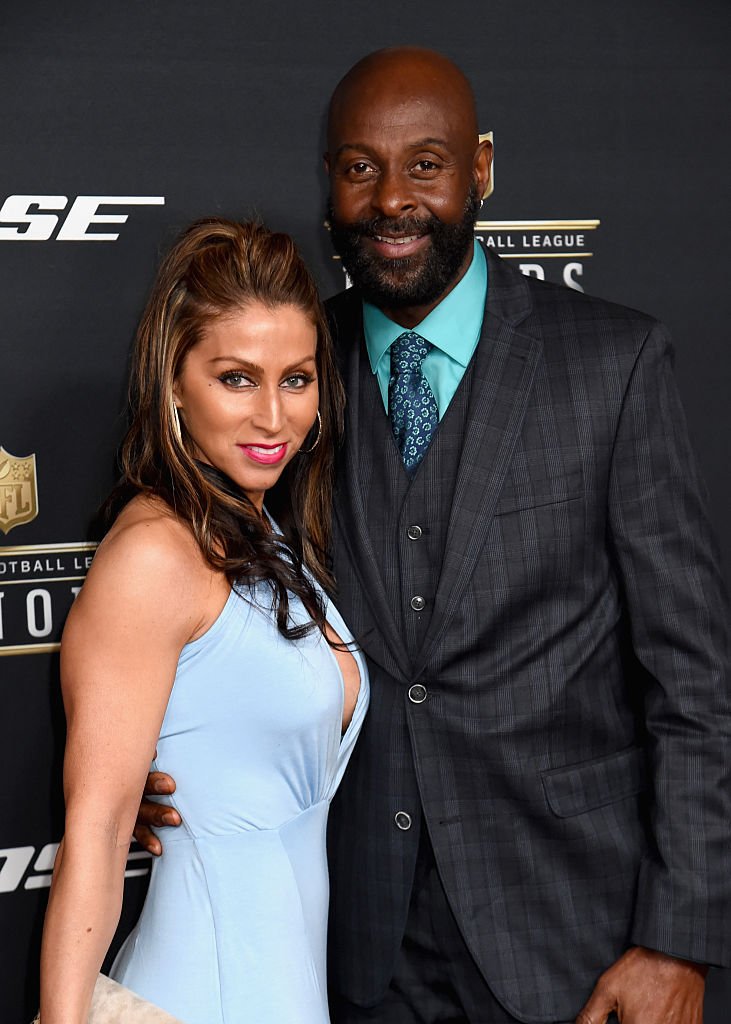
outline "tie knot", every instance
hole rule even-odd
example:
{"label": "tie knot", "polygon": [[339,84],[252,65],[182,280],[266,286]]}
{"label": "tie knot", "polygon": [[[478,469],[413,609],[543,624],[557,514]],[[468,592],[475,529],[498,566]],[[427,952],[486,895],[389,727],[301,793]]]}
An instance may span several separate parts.
{"label": "tie knot", "polygon": [[391,347],[391,374],[421,373],[422,364],[431,346],[429,342],[413,331],[406,331],[395,340]]}

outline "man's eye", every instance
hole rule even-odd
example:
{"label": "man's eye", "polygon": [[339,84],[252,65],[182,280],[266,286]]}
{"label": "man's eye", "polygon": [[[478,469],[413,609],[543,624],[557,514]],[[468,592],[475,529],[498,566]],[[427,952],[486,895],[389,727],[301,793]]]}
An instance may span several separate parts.
{"label": "man's eye", "polygon": [[363,176],[373,172],[373,168],[367,162],[359,161],[350,166],[349,172],[357,176]]}
{"label": "man's eye", "polygon": [[433,161],[426,159],[421,160],[415,165],[417,170],[426,173],[430,173],[438,169],[438,165]]}
{"label": "man's eye", "polygon": [[219,380],[223,383],[233,388],[239,389],[252,384],[252,383],[241,371],[230,371],[220,375]]}

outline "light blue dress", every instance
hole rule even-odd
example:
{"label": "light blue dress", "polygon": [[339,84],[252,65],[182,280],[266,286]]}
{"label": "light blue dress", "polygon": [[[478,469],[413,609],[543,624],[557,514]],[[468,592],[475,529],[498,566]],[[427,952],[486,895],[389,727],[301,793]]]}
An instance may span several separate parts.
{"label": "light blue dress", "polygon": [[[154,768],[172,774],[178,786],[172,802],[184,821],[179,829],[162,829],[164,855],[154,863],[148,895],[139,921],[116,959],[111,976],[188,1024],[327,1024],[326,942],[329,889],[325,839],[328,810],[361,727],[368,703],[368,677],[362,653],[354,651],[360,674],[360,689],[351,723],[341,739],[344,691],[338,659],[317,630],[296,643],[285,640],[275,628],[268,589],[260,587],[257,603],[232,591],[218,619],[204,635],[183,648],[162,728]],[[327,620],[344,641],[352,638],[332,603],[327,608]],[[306,615],[300,602],[292,598],[292,618],[302,622]]]}

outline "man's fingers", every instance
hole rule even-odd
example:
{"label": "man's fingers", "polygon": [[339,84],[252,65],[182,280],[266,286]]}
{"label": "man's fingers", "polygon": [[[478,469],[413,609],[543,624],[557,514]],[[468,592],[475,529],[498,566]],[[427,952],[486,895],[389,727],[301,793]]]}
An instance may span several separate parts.
{"label": "man's fingers", "polygon": [[616,1000],[612,993],[599,982],[595,988],[590,998],[576,1018],[576,1024],[606,1024],[609,1016],[617,1007]]}
{"label": "man's fingers", "polygon": [[160,841],[151,829],[144,825],[138,824],[134,830],[134,837],[137,843],[147,852],[155,856],[160,856],[162,852],[162,845]]}
{"label": "man's fingers", "polygon": [[144,789],[144,795],[167,795],[172,794],[176,788],[175,780],[170,776],[161,772],[152,772],[148,774],[146,783]]}
{"label": "man's fingers", "polygon": [[162,854],[162,843],[151,829],[167,826],[178,826],[183,823],[180,815],[175,809],[167,805],[143,800],[140,806],[133,834],[137,842],[148,852],[156,856]]}
{"label": "man's fingers", "polygon": [[592,1010],[587,1009],[588,1003],[580,1012],[576,1019],[575,1024],[607,1024],[611,1010],[604,1009],[600,1010],[596,1009]]}
{"label": "man's fingers", "polygon": [[178,812],[173,808],[166,804],[143,800],[139,808],[136,825],[139,826],[147,826],[151,828],[160,828],[166,826],[179,826],[182,820]]}
{"label": "man's fingers", "polygon": [[[134,836],[138,843],[148,852],[156,856],[162,854],[162,843],[152,830],[166,826],[179,826],[182,822],[180,815],[175,809],[166,804],[143,799],[139,809],[134,831]],[[174,779],[165,773],[151,771],[148,775],[144,790],[144,796],[157,795],[169,795],[173,793],[176,787]]]}

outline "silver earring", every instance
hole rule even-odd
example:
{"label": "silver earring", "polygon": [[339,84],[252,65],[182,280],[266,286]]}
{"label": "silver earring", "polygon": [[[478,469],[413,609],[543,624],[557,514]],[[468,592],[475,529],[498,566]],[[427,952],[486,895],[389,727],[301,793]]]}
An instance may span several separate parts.
{"label": "silver earring", "polygon": [[312,452],[316,448],[320,441],[322,433],[322,421],[321,416],[319,408],[317,412],[318,429],[318,433],[314,443],[309,450],[301,449],[298,451],[303,454],[308,454]]}
{"label": "silver earring", "polygon": [[181,448],[183,447],[183,442],[179,411],[174,401],[171,401],[172,417],[172,422],[173,432],[177,441]]}
{"label": "silver earring", "polygon": [[482,209],[484,204],[484,199],[480,199],[479,208]]}

